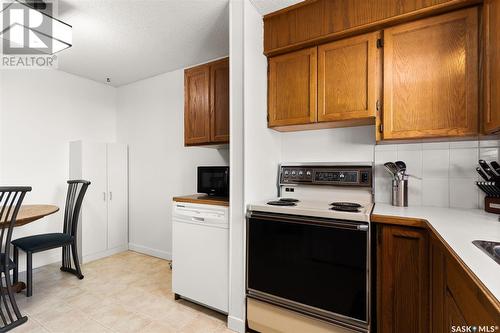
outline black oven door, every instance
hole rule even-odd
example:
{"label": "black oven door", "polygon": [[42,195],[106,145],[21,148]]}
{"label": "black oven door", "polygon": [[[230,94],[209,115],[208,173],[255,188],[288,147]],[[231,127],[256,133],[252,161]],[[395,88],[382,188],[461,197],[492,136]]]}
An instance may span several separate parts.
{"label": "black oven door", "polygon": [[251,212],[247,220],[247,290],[248,296],[266,301],[337,323],[346,323],[352,327],[367,328],[369,323],[369,278],[369,260],[368,256],[369,240],[368,223],[363,223],[255,212]]}

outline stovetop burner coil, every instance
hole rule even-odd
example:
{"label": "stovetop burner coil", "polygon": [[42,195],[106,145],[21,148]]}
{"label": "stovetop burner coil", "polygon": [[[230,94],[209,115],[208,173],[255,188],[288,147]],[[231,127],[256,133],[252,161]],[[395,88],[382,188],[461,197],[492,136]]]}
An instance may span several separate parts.
{"label": "stovetop burner coil", "polygon": [[271,201],[267,202],[268,205],[279,206],[296,206],[296,204],[295,202],[291,202],[287,201],[278,200],[276,201]]}

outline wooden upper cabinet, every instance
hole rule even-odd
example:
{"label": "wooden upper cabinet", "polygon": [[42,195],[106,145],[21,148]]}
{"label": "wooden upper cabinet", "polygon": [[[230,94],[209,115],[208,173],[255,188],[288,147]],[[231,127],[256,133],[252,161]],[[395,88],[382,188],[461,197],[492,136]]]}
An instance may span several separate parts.
{"label": "wooden upper cabinet", "polygon": [[485,83],[484,88],[485,96],[483,126],[484,133],[488,134],[500,131],[500,0],[486,0],[484,5],[485,49]]}
{"label": "wooden upper cabinet", "polygon": [[264,19],[264,51],[271,49],[286,46],[292,44],[306,41],[312,38],[320,37],[324,32],[322,23],[325,17],[324,4],[322,0],[314,0],[304,5],[298,4],[299,10],[285,10],[282,15],[269,16]]}
{"label": "wooden upper cabinet", "polygon": [[185,92],[184,109],[184,131],[185,145],[202,145],[224,143],[229,143],[229,58],[220,60],[185,70],[184,88]]}
{"label": "wooden upper cabinet", "polygon": [[268,126],[271,127],[291,125],[306,124],[316,122],[317,110],[317,48],[315,47],[279,56],[269,58],[268,93]]}
{"label": "wooden upper cabinet", "polygon": [[379,99],[381,82],[380,69],[380,50],[376,46],[381,33],[377,32],[333,42],[318,47],[318,121],[322,122],[331,121],[339,121],[372,117],[376,116],[377,103]]}
{"label": "wooden upper cabinet", "polygon": [[269,14],[264,17],[264,54],[272,56],[305,47],[375,30],[379,30],[395,24],[407,22],[415,19],[433,15],[479,3],[482,0],[348,0],[308,0]]}
{"label": "wooden upper cabinet", "polygon": [[429,318],[430,308],[429,285],[430,287],[429,258],[429,238],[426,229],[411,228],[396,226],[385,225],[376,227],[380,229],[379,236],[379,243],[377,249],[377,294],[378,302],[377,306],[378,332],[391,333],[416,333],[429,332],[430,324]]}
{"label": "wooden upper cabinet", "polygon": [[474,135],[478,133],[478,11],[476,7],[422,20],[384,30],[384,96],[383,119],[383,139],[407,139]]}
{"label": "wooden upper cabinet", "polygon": [[210,67],[203,65],[191,69],[185,70],[185,95],[184,106],[185,110],[184,115],[184,133],[186,145],[201,144],[210,142],[210,111],[209,98],[210,76]]}
{"label": "wooden upper cabinet", "polygon": [[212,142],[216,142],[225,143],[229,142],[229,59],[224,59],[211,64],[210,69],[211,84],[210,85],[211,115],[211,129],[210,137]]}

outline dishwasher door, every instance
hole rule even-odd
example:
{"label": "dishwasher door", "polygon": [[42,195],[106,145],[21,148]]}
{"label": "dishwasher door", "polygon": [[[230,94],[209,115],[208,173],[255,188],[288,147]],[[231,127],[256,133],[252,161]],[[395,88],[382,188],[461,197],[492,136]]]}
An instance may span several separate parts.
{"label": "dishwasher door", "polygon": [[177,295],[225,313],[228,313],[228,289],[229,261],[228,257],[229,245],[228,212],[227,207],[178,203],[174,203],[173,210],[173,232],[172,257],[173,261],[172,282],[172,290]]}

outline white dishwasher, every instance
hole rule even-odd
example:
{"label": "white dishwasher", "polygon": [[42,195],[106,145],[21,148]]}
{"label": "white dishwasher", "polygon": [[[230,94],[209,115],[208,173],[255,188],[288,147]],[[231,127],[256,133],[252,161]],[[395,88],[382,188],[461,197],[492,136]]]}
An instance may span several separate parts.
{"label": "white dishwasher", "polygon": [[172,288],[176,298],[185,298],[225,313],[228,313],[228,304],[229,246],[229,215],[227,207],[222,206],[174,202],[173,208],[172,279]]}

